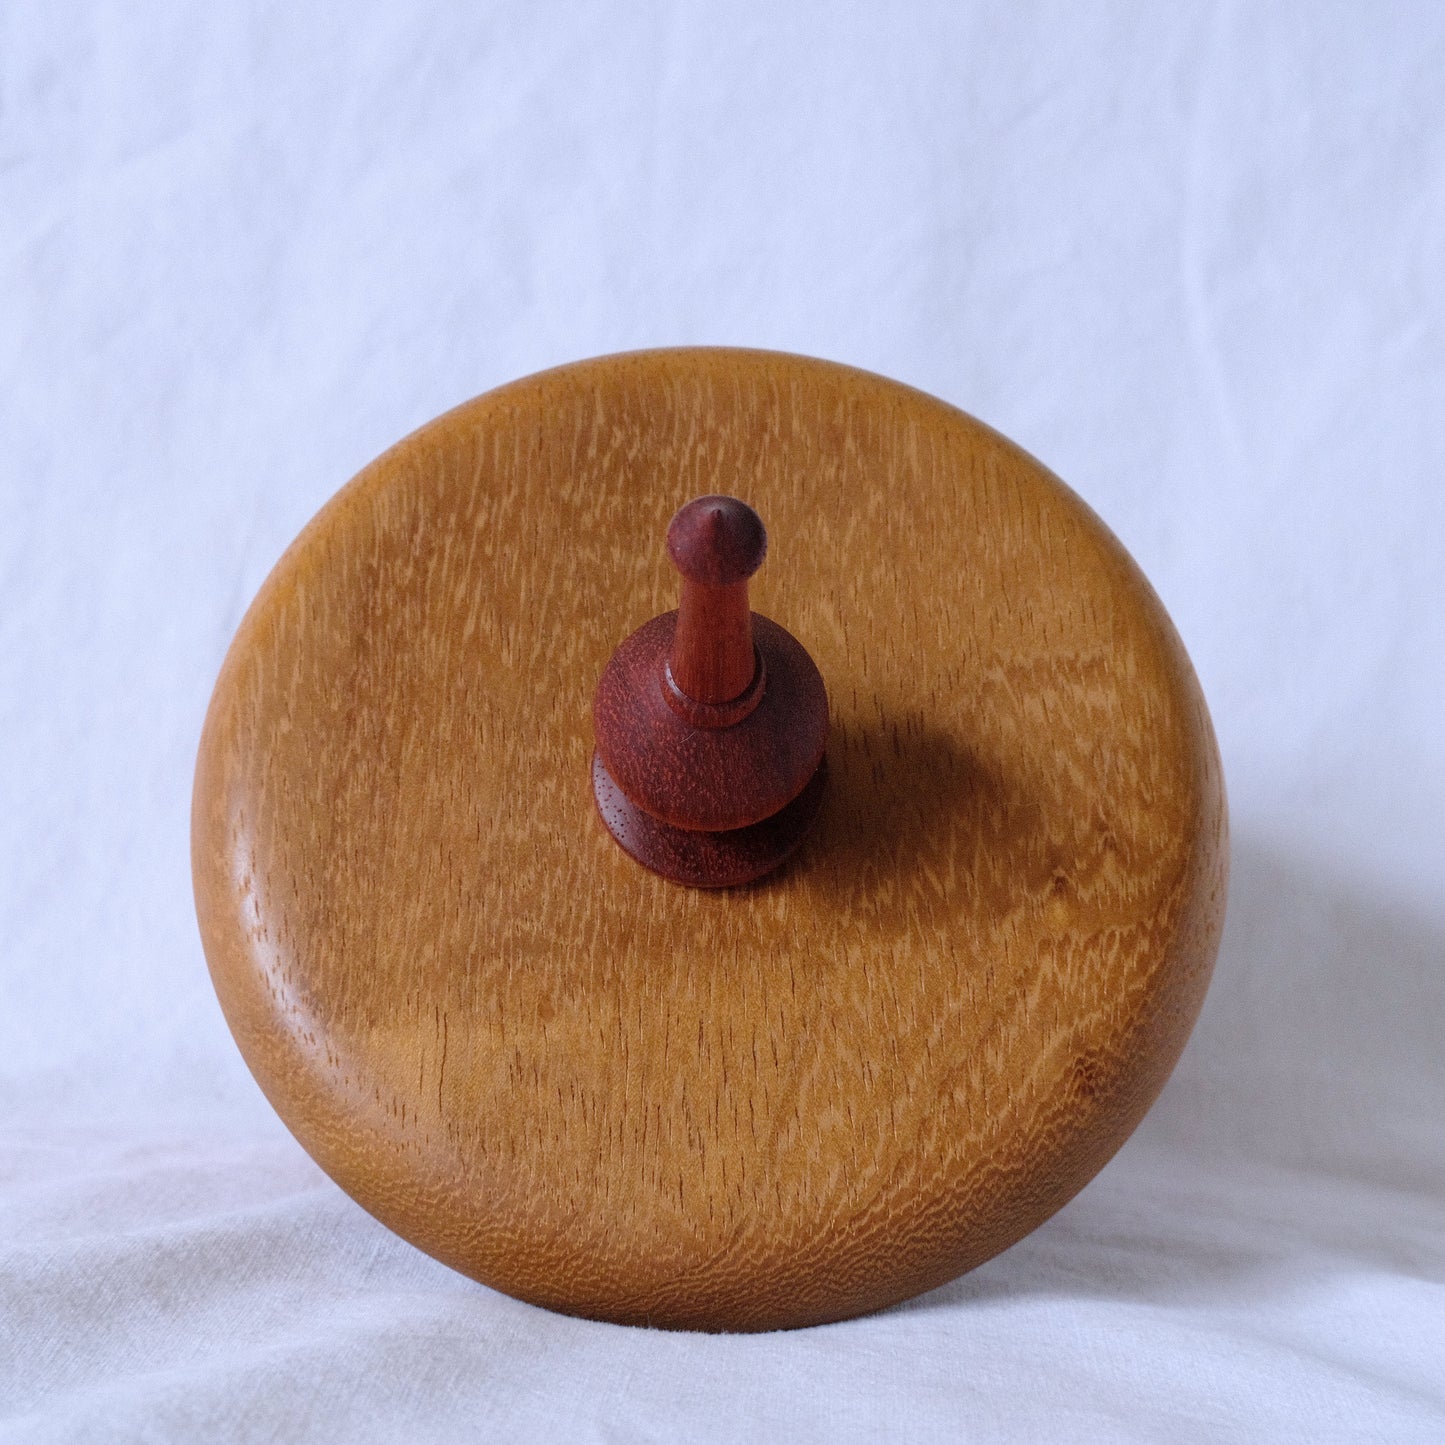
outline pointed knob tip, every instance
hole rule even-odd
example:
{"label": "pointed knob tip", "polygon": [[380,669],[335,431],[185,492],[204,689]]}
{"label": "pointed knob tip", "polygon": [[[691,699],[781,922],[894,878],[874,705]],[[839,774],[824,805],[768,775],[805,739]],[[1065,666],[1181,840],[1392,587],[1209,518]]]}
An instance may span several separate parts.
{"label": "pointed knob tip", "polygon": [[706,495],[689,502],[676,513],[667,531],[667,547],[670,557],[685,578],[713,586],[731,586],[747,580],[763,564],[767,544],[766,531],[758,514],[746,503],[726,495]]}

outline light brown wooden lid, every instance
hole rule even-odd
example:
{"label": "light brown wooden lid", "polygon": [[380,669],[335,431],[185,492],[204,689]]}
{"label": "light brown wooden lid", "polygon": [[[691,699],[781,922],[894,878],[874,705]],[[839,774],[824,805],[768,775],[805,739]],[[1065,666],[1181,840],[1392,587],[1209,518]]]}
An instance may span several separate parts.
{"label": "light brown wooden lid", "polygon": [[[200,748],[193,809],[193,861],[200,926],[219,998],[245,1058],[282,1117],[320,1164],[371,1213],[438,1258],[522,1299],[608,1319],[709,1328],[764,1328],[843,1318],[940,1283],[1017,1240],[1083,1187],[1133,1129],[1170,1071],[1202,1002],[1222,922],[1227,849],[1221,771],[1203,699],[1177,635],[1141,573],[1094,514],[1036,461],[961,412],[894,382],[801,357],[727,350],[678,350],[605,358],[534,376],[457,408],[388,451],[332,500],[280,561],[243,622],[219,678]],[[657,544],[679,503],[707,492],[734,492],[759,509],[786,564],[757,574],[752,604],[800,638],[823,671],[833,708],[827,797],[816,830],[784,870],[753,888],[712,893],[671,885],[630,861],[595,817],[589,773],[591,689],[618,640],[673,602],[677,579]]]}

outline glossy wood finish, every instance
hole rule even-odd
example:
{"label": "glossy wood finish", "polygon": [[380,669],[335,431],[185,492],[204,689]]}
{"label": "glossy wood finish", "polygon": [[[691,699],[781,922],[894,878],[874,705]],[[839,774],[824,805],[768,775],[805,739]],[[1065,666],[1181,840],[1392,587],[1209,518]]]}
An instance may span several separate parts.
{"label": "glossy wood finish", "polygon": [[[380,458],[329,504],[279,563],[245,618],[221,673],[202,739],[194,798],[193,861],[201,932],[223,1010],[258,1081],[301,1142],[363,1206],[436,1257],[521,1298],[590,1316],[674,1326],[757,1329],[832,1320],[893,1302],[988,1259],[1057,1210],[1103,1165],[1143,1115],[1182,1049],[1206,988],[1222,921],[1226,867],[1224,791],[1207,712],[1182,645],[1144,577],[1094,514],[1032,458],[954,408],[878,377],[800,358],[725,350],[609,357],[521,381],[450,412]],[[760,509],[775,539],[808,537],[755,579],[754,606],[785,619],[829,681],[829,780],[817,826],[791,864],[753,889],[716,893],[670,886],[616,848],[592,810],[588,693],[621,635],[672,604],[656,541],[680,502],[706,491],[738,491]]]}

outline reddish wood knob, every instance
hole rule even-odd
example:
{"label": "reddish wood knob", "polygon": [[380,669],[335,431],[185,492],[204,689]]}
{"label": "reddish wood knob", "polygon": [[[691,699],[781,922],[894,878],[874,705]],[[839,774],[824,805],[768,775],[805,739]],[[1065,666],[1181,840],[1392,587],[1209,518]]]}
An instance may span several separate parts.
{"label": "reddish wood knob", "polygon": [[738,698],[750,688],[757,671],[747,585],[766,555],[766,533],[756,512],[744,503],[728,496],[708,495],[688,503],[675,516],[667,532],[667,550],[683,578],[677,625],[669,660],[670,679],[681,696],[703,704],[721,704]]}
{"label": "reddish wood knob", "polygon": [[650,621],[621,644],[605,669],[594,699],[594,790],[604,822],[625,851],[665,877],[699,886],[727,886],[751,881],[776,866],[798,846],[821,805],[827,732],[827,694],[816,666],[797,640],[775,623],[750,611],[746,588],[766,554],[767,536],[756,512],[736,498],[706,495],[687,504],[675,515],[667,534],[667,549],[683,578],[680,608]]}

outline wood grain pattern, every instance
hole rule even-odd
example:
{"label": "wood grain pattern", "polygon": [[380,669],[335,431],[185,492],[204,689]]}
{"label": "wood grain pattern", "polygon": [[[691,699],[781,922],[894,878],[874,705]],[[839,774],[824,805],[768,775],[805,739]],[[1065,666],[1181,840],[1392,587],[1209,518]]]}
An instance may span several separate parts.
{"label": "wood grain pattern", "polygon": [[[218,682],[201,743],[193,805],[193,863],[200,928],[220,1001],[245,1058],[283,1119],[329,1174],[376,1216],[437,1258],[520,1298],[585,1315],[679,1327],[759,1329],[831,1320],[887,1305],[978,1264],[1030,1231],[1094,1176],[1142,1117],[1180,1052],[1206,990],[1222,920],[1227,856],[1221,771],[1205,705],[1181,643],[1146,580],[1095,515],[1034,460],[968,416],[908,388],[843,367],[776,354],[689,350],[604,358],[520,381],[450,412],[389,451],[332,500],[281,560],[243,621]],[[817,826],[791,863],[752,890],[683,890],[641,869],[614,845],[592,810],[590,689],[620,636],[671,605],[675,578],[657,563],[657,538],[683,500],[734,491],[761,510],[774,537],[809,538],[754,581],[753,604],[800,638],[826,677],[833,711],[827,789]]]}

